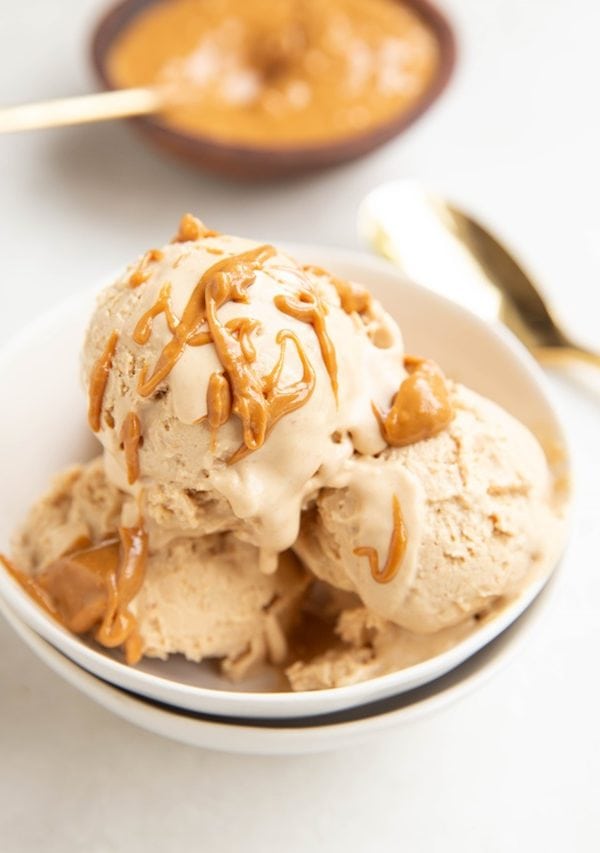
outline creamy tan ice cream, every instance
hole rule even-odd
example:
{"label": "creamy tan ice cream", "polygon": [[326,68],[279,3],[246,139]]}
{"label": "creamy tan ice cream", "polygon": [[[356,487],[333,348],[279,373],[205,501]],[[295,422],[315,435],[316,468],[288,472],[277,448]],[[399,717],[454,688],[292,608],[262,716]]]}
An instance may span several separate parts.
{"label": "creamy tan ice cream", "polygon": [[[191,538],[179,538],[151,551],[148,557],[143,585],[128,607],[136,618],[145,656],[166,659],[170,653],[182,653],[190,660],[198,662],[205,658],[219,658],[228,676],[239,677],[260,661],[281,662],[288,656],[286,632],[297,616],[300,601],[309,579],[294,556],[288,552],[279,555],[277,572],[267,575],[258,569],[258,548],[239,541],[230,532]],[[22,569],[34,577],[42,575],[58,558],[86,540],[101,541],[112,535],[131,511],[131,499],[106,480],[102,459],[98,458],[85,466],[75,466],[57,477],[51,489],[32,509],[22,531],[15,539],[13,546],[14,559]]]}
{"label": "creamy tan ice cream", "polygon": [[294,691],[343,686],[417,663],[450,648],[556,562],[564,537],[563,500],[539,443],[525,427],[490,401],[448,380],[432,361],[405,355],[399,327],[363,288],[299,263],[274,247],[212,232],[187,215],[173,243],[149,252],[100,295],[85,340],[82,375],[88,393],[90,425],[103,446],[103,457],[66,471],[34,507],[14,544],[12,573],[39,604],[74,633],[91,633],[103,646],[123,648],[128,662],[180,653],[193,662],[215,657],[233,679],[264,660],[283,668]]}
{"label": "creamy tan ice cream", "polygon": [[[174,528],[194,534],[233,529],[237,535],[271,554],[289,547],[297,537],[301,507],[325,485],[333,483],[340,468],[353,452],[378,453],[386,447],[371,406],[385,407],[404,376],[402,338],[396,325],[375,302],[366,313],[350,313],[341,307],[342,297],[330,276],[302,268],[283,252],[240,238],[213,235],[195,220],[195,239],[169,244],[145,262],[142,286],[131,286],[134,268],[102,293],[87,334],[83,362],[85,383],[88,387],[113,333],[118,337],[98,419],[98,436],[105,448],[108,477],[122,489],[134,493],[143,487],[148,497],[150,532],[164,537]],[[127,417],[137,416],[143,443],[139,448],[139,478],[130,484],[122,433]],[[291,402],[252,452],[248,452],[258,404],[273,412],[285,396]],[[233,417],[222,416],[218,428],[211,428],[207,415],[219,418],[216,405],[209,414],[207,402],[221,388],[227,407],[233,394]],[[206,301],[213,287],[214,317],[207,318]],[[228,300],[222,296],[233,281],[233,292]],[[200,320],[185,324],[195,310]],[[219,262],[226,263],[222,273],[214,270]],[[234,267],[241,255],[249,260]],[[213,339],[201,344],[203,334]]]}
{"label": "creamy tan ice cream", "polygon": [[[346,464],[346,483],[343,488],[323,490],[305,516],[295,550],[315,575],[339,588],[356,592],[365,605],[379,616],[413,632],[430,633],[455,624],[486,607],[497,598],[514,594],[533,578],[549,570],[557,558],[564,536],[559,502],[554,489],[553,478],[540,445],[530,432],[498,406],[457,384],[450,395],[456,415],[447,429],[429,439],[398,448],[389,448],[377,457],[356,456]],[[373,547],[382,563],[390,547],[394,524],[392,504],[394,495],[400,499],[407,546],[394,576],[385,583],[375,580],[368,558],[356,550],[366,546]]]}

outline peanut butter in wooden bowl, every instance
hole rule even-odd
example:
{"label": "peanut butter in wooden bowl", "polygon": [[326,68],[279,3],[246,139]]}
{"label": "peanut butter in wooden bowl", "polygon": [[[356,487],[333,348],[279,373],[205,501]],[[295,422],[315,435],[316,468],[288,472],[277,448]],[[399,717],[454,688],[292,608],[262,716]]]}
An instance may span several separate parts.
{"label": "peanut butter in wooden bowl", "polygon": [[93,49],[95,64],[104,84],[111,88],[158,85],[173,93],[173,104],[156,118],[136,120],[160,143],[208,168],[237,175],[258,176],[291,173],[331,165],[363,154],[400,132],[432,102],[448,80],[454,58],[453,37],[443,17],[422,0],[268,0],[127,0],[104,17],[95,34]]}

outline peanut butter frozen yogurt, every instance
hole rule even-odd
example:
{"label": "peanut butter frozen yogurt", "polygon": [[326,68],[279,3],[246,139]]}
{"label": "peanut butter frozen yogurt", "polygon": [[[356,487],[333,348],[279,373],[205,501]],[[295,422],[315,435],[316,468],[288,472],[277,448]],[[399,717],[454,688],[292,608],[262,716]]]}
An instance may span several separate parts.
{"label": "peanut butter frozen yogurt", "polygon": [[[163,539],[184,529],[192,535],[234,529],[237,536],[261,548],[265,565],[274,563],[274,554],[292,546],[298,535],[301,508],[329,483],[355,451],[374,455],[387,446],[372,411],[373,403],[384,408],[405,375],[402,340],[397,326],[379,306],[370,304],[362,313],[344,310],[341,300],[353,298],[328,276],[302,267],[274,247],[213,233],[194,220],[185,220],[176,242],[148,255],[102,295],[87,334],[83,357],[84,384],[94,389],[90,404],[91,424],[104,447],[108,479],[134,496],[143,490],[148,510],[148,530]],[[190,509],[189,502],[208,506],[204,525]]]}
{"label": "peanut butter frozen yogurt", "polygon": [[128,662],[180,653],[193,661],[214,657],[232,679],[265,662],[282,667],[294,690],[337,687],[410,665],[449,648],[555,563],[563,541],[562,500],[541,447],[531,433],[497,406],[447,379],[434,362],[405,354],[399,327],[363,287],[300,264],[273,246],[216,233],[186,214],[172,243],[146,253],[100,296],[86,336],[82,365],[90,427],[102,444],[103,456],[63,473],[31,511],[5,565],[36,601],[69,629],[111,648],[121,647]]}

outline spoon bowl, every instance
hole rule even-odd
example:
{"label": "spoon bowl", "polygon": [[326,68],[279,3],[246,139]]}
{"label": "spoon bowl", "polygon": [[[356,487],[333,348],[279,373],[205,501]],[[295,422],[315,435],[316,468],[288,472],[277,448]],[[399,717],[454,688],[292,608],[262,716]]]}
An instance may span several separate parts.
{"label": "spoon bowl", "polygon": [[358,224],[360,234],[375,251],[401,268],[412,280],[459,303],[488,322],[499,321],[508,327],[540,361],[557,361],[574,357],[600,367],[600,354],[588,350],[572,341],[562,330],[553,312],[531,276],[509,250],[477,220],[448,201],[414,181],[402,180],[380,185],[364,199],[359,211]]}

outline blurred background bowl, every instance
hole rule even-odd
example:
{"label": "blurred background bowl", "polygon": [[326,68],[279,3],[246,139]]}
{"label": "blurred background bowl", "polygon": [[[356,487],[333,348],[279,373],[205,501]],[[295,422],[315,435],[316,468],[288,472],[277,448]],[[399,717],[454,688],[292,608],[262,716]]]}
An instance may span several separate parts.
{"label": "blurred background bowl", "polygon": [[[129,119],[143,136],[164,150],[203,169],[235,178],[252,179],[281,177],[315,171],[363,156],[402,132],[426,111],[440,95],[450,79],[456,61],[456,43],[453,31],[445,15],[427,0],[403,0],[404,4],[420,16],[433,33],[439,45],[439,64],[434,78],[420,100],[388,121],[359,134],[326,143],[275,146],[225,143],[209,136],[193,135],[178,131],[162,123],[159,116],[140,117]],[[117,89],[109,74],[107,59],[114,41],[127,25],[148,6],[165,0],[125,0],[108,10],[98,23],[93,33],[91,45],[92,64],[103,89]]]}

